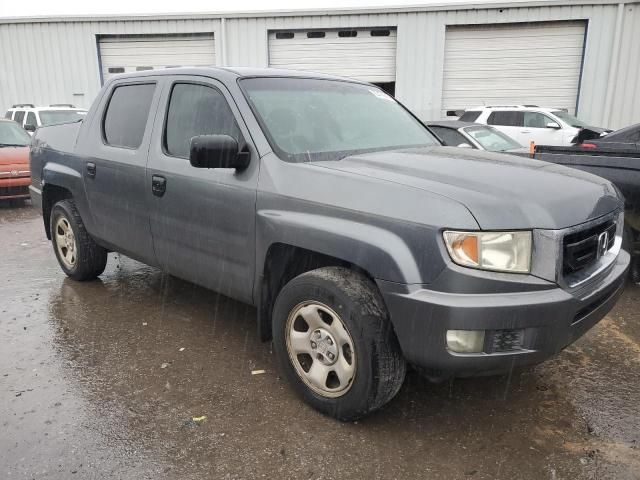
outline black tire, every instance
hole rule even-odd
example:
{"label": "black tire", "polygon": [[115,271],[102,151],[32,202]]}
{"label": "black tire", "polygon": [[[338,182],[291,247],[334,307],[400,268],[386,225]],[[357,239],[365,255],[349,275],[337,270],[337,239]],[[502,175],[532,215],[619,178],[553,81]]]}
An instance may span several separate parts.
{"label": "black tire", "polygon": [[[80,215],[73,200],[67,199],[58,202],[54,205],[51,211],[50,224],[53,249],[60,266],[67,276],[78,281],[85,281],[94,279],[104,272],[107,261],[107,250],[97,244],[86,230]],[[75,250],[76,256],[74,264],[70,266],[63,260],[57,243],[56,226],[60,219],[66,219],[72,231],[75,242]]]}
{"label": "black tire", "polygon": [[[406,371],[406,363],[402,355],[382,298],[375,284],[365,276],[343,267],[325,267],[305,273],[293,279],[278,293],[273,312],[273,339],[276,356],[288,380],[296,392],[309,404],[323,413],[344,421],[352,421],[380,408],[394,397],[402,385]],[[315,391],[306,384],[292,363],[287,346],[287,328],[289,316],[302,304],[312,301],[327,305],[338,315],[354,344],[355,374],[346,393],[330,398]]]}

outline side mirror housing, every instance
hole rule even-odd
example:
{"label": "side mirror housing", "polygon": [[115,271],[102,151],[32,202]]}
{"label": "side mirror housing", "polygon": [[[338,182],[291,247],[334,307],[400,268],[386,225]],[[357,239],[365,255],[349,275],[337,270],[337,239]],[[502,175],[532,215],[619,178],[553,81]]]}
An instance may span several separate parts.
{"label": "side mirror housing", "polygon": [[550,122],[546,124],[546,128],[554,129],[559,130],[557,129],[561,129],[561,127],[558,123],[554,122]]}
{"label": "side mirror housing", "polygon": [[250,162],[250,155],[248,151],[240,151],[238,143],[235,139],[227,135],[201,135],[192,137],[190,147],[190,162],[193,167],[200,168],[233,168],[239,170],[247,168]]}
{"label": "side mirror housing", "polygon": [[36,128],[37,128],[36,125],[32,124],[25,124],[24,126],[24,130],[31,132],[35,132]]}

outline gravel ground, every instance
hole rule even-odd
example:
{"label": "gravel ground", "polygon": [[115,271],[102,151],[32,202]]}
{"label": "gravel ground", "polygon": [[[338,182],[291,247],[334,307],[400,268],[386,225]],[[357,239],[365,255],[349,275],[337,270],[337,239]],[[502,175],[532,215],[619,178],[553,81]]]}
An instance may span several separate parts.
{"label": "gravel ground", "polygon": [[[502,377],[457,380],[434,385],[411,372],[398,396],[379,412],[359,422],[343,424],[318,414],[299,400],[280,377],[269,345],[258,342],[253,308],[176,279],[120,255],[111,254],[106,273],[97,281],[80,284],[65,278],[44,235],[41,218],[31,207],[0,206],[0,243],[4,249],[0,289],[0,479],[200,479],[211,478],[390,479],[640,479],[640,287],[630,284],[613,312],[576,343],[547,363]],[[251,375],[256,368],[266,370],[262,375]]]}

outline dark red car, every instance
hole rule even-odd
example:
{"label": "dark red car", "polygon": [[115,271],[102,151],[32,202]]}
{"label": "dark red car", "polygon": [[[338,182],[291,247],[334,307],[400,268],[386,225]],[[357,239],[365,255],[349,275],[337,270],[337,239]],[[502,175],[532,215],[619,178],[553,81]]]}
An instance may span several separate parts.
{"label": "dark red car", "polygon": [[18,124],[10,120],[0,119],[0,200],[11,199],[25,199],[29,198],[30,173],[29,162],[29,146],[31,139],[27,132],[21,128]]}

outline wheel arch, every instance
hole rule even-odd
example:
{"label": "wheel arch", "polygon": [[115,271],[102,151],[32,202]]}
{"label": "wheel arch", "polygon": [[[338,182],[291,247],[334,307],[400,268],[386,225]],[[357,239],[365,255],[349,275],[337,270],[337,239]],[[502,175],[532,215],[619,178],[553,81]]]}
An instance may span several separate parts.
{"label": "wheel arch", "polygon": [[266,254],[264,262],[264,266],[258,287],[258,331],[261,341],[267,341],[271,339],[272,312],[275,299],[282,288],[292,279],[306,272],[325,267],[334,266],[344,267],[357,272],[373,280],[373,276],[365,269],[358,265],[338,257],[285,243],[278,242],[271,245]]}
{"label": "wheel arch", "polygon": [[73,198],[71,191],[67,188],[58,185],[45,183],[45,184],[42,190],[42,203],[43,221],[46,235],[49,240],[51,240],[51,227],[50,223],[51,211],[54,205],[59,201]]}

